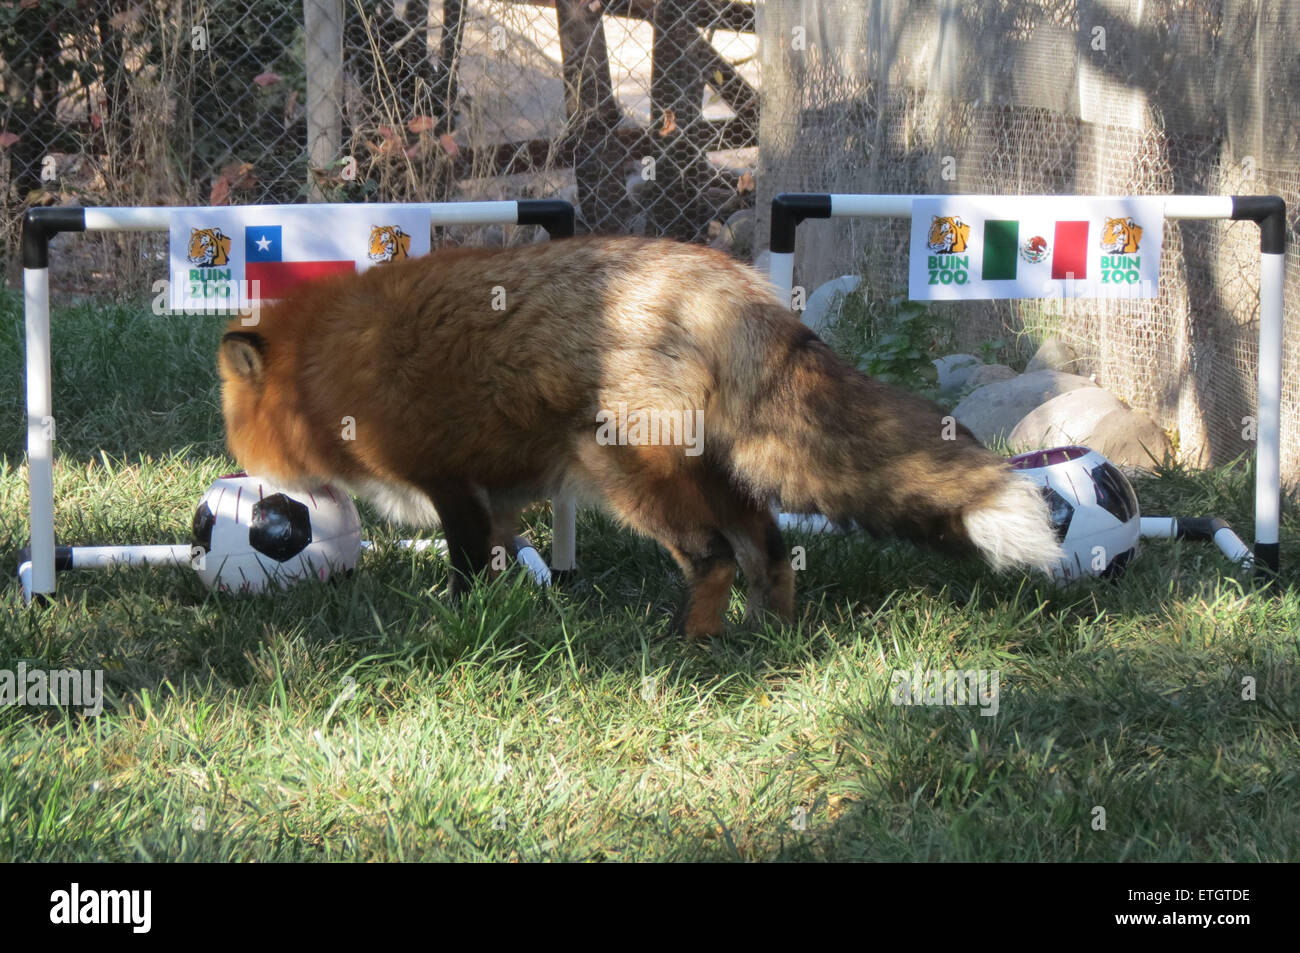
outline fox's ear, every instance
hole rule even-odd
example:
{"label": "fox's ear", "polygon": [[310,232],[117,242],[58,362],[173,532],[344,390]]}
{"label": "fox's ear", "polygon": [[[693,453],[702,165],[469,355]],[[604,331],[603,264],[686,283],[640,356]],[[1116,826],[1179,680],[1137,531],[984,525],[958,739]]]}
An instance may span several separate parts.
{"label": "fox's ear", "polygon": [[220,351],[223,361],[233,375],[250,383],[260,383],[263,377],[264,367],[265,340],[257,333],[233,331],[225,334],[222,340]]}

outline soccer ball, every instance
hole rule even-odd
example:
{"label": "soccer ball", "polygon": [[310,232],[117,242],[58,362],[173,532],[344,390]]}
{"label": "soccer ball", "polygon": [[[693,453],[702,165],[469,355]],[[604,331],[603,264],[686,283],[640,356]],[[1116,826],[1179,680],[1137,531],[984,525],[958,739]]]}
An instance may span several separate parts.
{"label": "soccer ball", "polygon": [[360,517],[349,495],[324,485],[311,492],[285,491],[265,480],[240,473],[218,478],[205,494],[196,511],[193,522],[195,557],[192,563],[207,588],[245,593],[260,592],[273,582],[282,588],[306,578],[326,579],[333,572],[349,571],[356,566],[361,547]]}
{"label": "soccer ball", "polygon": [[1138,549],[1140,524],[1139,506],[1133,488],[1118,468],[1098,452],[1082,446],[1067,446],[1025,453],[1011,458],[1011,465],[1039,485],[1049,505],[1052,523],[1065,554],[1055,575],[1058,579],[1073,580],[1088,576],[1114,577],[1120,574]]}

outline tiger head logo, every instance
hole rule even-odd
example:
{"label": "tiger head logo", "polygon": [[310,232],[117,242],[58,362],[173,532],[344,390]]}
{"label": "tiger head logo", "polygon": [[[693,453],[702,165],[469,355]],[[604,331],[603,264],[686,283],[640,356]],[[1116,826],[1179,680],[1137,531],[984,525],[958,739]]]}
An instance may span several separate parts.
{"label": "tiger head logo", "polygon": [[1113,254],[1119,253],[1128,254],[1138,252],[1143,230],[1132,218],[1118,217],[1116,218],[1107,218],[1101,236],[1101,247],[1103,251]]}
{"label": "tiger head logo", "polygon": [[927,247],[934,253],[965,253],[970,232],[970,226],[959,217],[953,216],[933,216],[927,243]]}
{"label": "tiger head logo", "polygon": [[208,228],[202,229],[192,228],[187,258],[191,264],[204,267],[228,265],[232,239],[217,228]]}
{"label": "tiger head logo", "polygon": [[411,236],[396,226],[388,225],[386,226],[372,226],[370,236],[368,258],[374,263],[383,263],[409,258]]}

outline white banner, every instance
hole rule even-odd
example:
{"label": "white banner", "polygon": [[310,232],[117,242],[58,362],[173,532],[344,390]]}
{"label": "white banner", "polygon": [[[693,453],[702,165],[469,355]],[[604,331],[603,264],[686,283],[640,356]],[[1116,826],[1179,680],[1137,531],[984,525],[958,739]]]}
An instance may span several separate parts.
{"label": "white banner", "polygon": [[331,274],[358,272],[376,264],[428,254],[431,247],[431,212],[425,207],[395,204],[361,204],[326,208],[306,206],[243,206],[177,210],[170,219],[170,309],[181,313],[232,312],[251,303],[279,298],[296,284]]}
{"label": "white banner", "polygon": [[1148,298],[1157,296],[1163,232],[1163,197],[951,196],[913,200],[909,271],[909,297],[915,300],[1018,298]]}

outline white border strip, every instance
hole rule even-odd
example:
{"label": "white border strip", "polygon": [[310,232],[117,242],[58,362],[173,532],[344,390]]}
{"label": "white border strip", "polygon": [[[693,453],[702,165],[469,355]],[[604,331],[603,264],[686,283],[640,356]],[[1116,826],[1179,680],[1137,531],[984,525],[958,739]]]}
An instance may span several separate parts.
{"label": "white border strip", "polygon": [[[171,217],[176,214],[199,214],[212,211],[210,207],[88,207],[84,209],[85,231],[166,231],[170,226]],[[516,224],[518,220],[518,201],[502,201],[447,203],[409,203],[402,207],[430,210],[432,225]],[[335,209],[361,207],[354,204],[303,204],[290,207],[318,211],[325,214]],[[383,204],[368,207],[382,208]]]}

